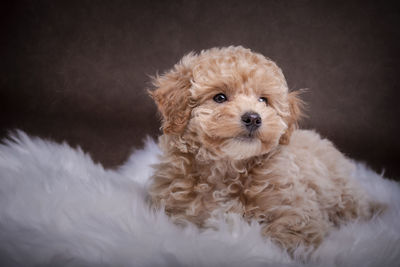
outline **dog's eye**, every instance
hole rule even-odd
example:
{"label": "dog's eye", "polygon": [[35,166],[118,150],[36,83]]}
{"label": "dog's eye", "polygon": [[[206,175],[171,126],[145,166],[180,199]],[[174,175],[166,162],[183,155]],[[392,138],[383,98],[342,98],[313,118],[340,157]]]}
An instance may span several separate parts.
{"label": "dog's eye", "polygon": [[227,101],[227,99],[226,95],[225,95],[221,93],[216,95],[213,97],[213,100],[218,103],[222,103],[226,101]]}
{"label": "dog's eye", "polygon": [[263,103],[268,104],[268,99],[264,97],[261,97],[257,100],[260,102],[265,102]]}

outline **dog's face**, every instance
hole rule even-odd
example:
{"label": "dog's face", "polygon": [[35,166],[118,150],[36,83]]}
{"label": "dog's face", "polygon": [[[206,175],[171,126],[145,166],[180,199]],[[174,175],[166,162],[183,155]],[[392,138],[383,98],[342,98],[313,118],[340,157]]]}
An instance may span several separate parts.
{"label": "dog's face", "polygon": [[239,160],[268,153],[280,143],[284,144],[288,142],[290,134],[299,115],[298,99],[294,93],[289,94],[285,79],[281,71],[274,63],[261,55],[240,47],[230,47],[226,48],[207,50],[198,55],[190,54],[186,56],[170,71],[164,75],[155,79],[156,90],[151,93],[157,104],[163,116],[163,130],[165,134],[173,135],[189,144],[196,144],[215,158],[225,158]]}

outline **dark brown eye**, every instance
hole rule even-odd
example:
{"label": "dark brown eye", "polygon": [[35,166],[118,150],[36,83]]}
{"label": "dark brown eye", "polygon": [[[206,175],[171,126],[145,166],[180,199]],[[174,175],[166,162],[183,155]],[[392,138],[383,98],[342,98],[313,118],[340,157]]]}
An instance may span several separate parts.
{"label": "dark brown eye", "polygon": [[227,101],[227,99],[226,95],[225,95],[221,93],[216,95],[213,97],[213,100],[218,103],[222,103],[226,101]]}
{"label": "dark brown eye", "polygon": [[268,102],[268,99],[264,97],[260,97],[258,100],[260,102],[264,102],[267,106]]}

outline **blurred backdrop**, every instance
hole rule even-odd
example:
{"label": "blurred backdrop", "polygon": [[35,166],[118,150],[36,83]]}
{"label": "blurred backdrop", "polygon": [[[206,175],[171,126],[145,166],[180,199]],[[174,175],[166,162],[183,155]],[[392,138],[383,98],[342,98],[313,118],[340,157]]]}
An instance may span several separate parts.
{"label": "blurred backdrop", "polygon": [[273,59],[282,68],[291,89],[310,88],[303,98],[307,103],[307,117],[301,123],[302,128],[312,128],[333,141],[340,150],[350,157],[365,162],[378,172],[383,171],[389,178],[400,178],[400,128],[399,77],[400,11],[394,3],[383,1],[211,1],[18,1],[2,2],[1,14],[0,105],[0,137],[6,137],[8,130],[19,128],[30,134],[59,142],[64,141],[73,146],[80,146],[98,162],[111,169],[122,164],[132,150],[142,146],[142,141],[147,134],[155,138],[159,133],[159,118],[155,106],[145,91],[150,85],[149,75],[166,71],[186,53],[216,46],[242,45]]}

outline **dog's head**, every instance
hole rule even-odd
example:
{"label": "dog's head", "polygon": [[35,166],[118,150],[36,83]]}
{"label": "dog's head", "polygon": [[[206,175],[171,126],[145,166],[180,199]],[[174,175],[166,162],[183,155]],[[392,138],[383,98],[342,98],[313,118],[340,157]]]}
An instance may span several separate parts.
{"label": "dog's head", "polygon": [[187,55],[168,72],[154,79],[154,85],[156,89],[150,92],[158,107],[163,117],[162,127],[164,134],[180,140],[190,146],[196,146],[216,158],[243,159],[268,153],[280,144],[287,144],[298,119],[300,115],[300,102],[296,92],[289,93],[286,81],[281,70],[275,63],[261,55],[243,47],[212,48],[197,54],[191,53]]}

